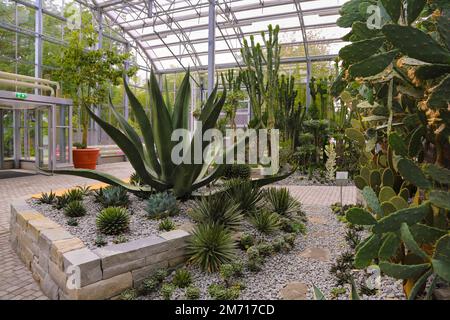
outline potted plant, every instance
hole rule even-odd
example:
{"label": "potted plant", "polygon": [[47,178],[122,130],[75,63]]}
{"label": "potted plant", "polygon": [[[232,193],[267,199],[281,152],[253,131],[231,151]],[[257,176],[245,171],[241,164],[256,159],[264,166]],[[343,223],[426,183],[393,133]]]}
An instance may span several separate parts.
{"label": "potted plant", "polygon": [[110,85],[119,85],[124,72],[131,76],[136,72],[136,68],[131,68],[125,71],[125,61],[129,58],[130,54],[120,54],[113,50],[108,49],[96,48],[98,40],[98,35],[91,23],[86,25],[80,30],[74,30],[68,35],[69,42],[60,55],[55,58],[60,68],[53,73],[57,80],[62,82],[64,91],[73,99],[74,106],[74,110],[80,110],[79,114],[82,132],[82,138],[81,143],[74,144],[73,155],[74,168],[95,169],[100,150],[96,148],[88,148],[88,143],[89,115],[86,109],[92,106],[99,106],[106,102]]}

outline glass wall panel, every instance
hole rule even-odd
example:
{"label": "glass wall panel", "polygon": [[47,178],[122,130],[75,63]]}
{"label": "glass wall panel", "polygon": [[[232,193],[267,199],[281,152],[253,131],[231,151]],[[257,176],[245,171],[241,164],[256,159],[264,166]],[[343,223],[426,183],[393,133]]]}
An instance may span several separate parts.
{"label": "glass wall panel", "polygon": [[35,30],[35,14],[36,10],[32,8],[19,4],[17,4],[17,26],[21,28],[33,31]]}

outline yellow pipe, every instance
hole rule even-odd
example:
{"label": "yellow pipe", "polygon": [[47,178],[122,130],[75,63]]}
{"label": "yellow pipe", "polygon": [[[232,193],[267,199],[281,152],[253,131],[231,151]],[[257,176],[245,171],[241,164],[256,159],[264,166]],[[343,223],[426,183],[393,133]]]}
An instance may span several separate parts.
{"label": "yellow pipe", "polygon": [[14,86],[19,87],[26,87],[30,88],[41,89],[46,91],[50,91],[51,95],[55,96],[55,91],[52,87],[44,85],[30,83],[13,80],[4,79],[0,79],[0,84],[5,84]]}
{"label": "yellow pipe", "polygon": [[56,87],[56,92],[59,96],[60,88],[60,86],[58,82],[52,81],[47,79],[37,78],[34,77],[17,74],[0,71],[0,78],[3,78],[17,80],[31,81],[34,82],[38,84],[46,84],[51,86],[52,85]]}

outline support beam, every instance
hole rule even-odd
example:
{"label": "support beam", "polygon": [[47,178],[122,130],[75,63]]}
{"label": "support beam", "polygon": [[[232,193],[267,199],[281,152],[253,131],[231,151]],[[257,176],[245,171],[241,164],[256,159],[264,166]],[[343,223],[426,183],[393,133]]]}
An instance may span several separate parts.
{"label": "support beam", "polygon": [[[305,57],[295,57],[293,58],[287,58],[281,59],[280,64],[285,65],[291,64],[306,63],[307,61]],[[333,61],[337,56],[335,53],[330,55],[316,56],[310,56],[310,61],[314,62],[317,61]],[[216,64],[216,70],[223,70],[237,68],[239,66],[235,63],[228,63],[224,64]],[[182,68],[175,68],[171,69],[160,70],[158,73],[161,74],[168,74],[181,73],[186,71]],[[195,67],[196,66],[189,68],[194,72],[207,71],[207,66]]]}
{"label": "support beam", "polygon": [[216,35],[215,37],[216,23],[216,19],[215,0],[210,0],[209,7],[209,12],[208,35],[209,36],[208,43],[208,95],[210,95],[214,89],[215,77],[215,43]]}
{"label": "support beam", "polygon": [[[127,121],[129,118],[129,102],[128,95],[124,93],[123,96],[124,115],[124,117]],[[127,70],[128,72],[130,64],[129,60],[126,60],[124,64],[124,68],[126,72]],[[127,44],[125,49],[128,54],[130,50],[130,46],[128,45]],[[128,75],[125,75],[125,80],[128,84],[129,79]]]}
{"label": "support beam", "polygon": [[[35,39],[35,78],[42,78],[42,66],[43,62],[42,57],[43,52],[42,47],[43,22],[43,13],[42,15],[43,0],[36,0],[36,4],[37,8],[35,12],[35,30],[36,34]],[[37,89],[35,93],[38,94]]]}

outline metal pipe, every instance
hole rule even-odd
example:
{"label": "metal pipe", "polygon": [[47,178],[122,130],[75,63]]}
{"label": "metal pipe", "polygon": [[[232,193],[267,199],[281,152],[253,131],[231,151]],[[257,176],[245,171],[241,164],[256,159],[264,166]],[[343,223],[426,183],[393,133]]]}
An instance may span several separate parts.
{"label": "metal pipe", "polygon": [[55,86],[57,90],[60,90],[60,86],[58,82],[49,80],[48,79],[36,78],[34,77],[17,74],[0,71],[0,78],[4,78],[16,80],[24,80],[36,82],[38,83],[51,85]]}
{"label": "metal pipe", "polygon": [[4,79],[0,79],[0,83],[14,86],[19,87],[25,87],[30,88],[39,89],[47,91],[50,91],[51,95],[55,96],[55,92],[53,88],[49,86],[43,85],[35,84],[24,82],[12,80]]}

